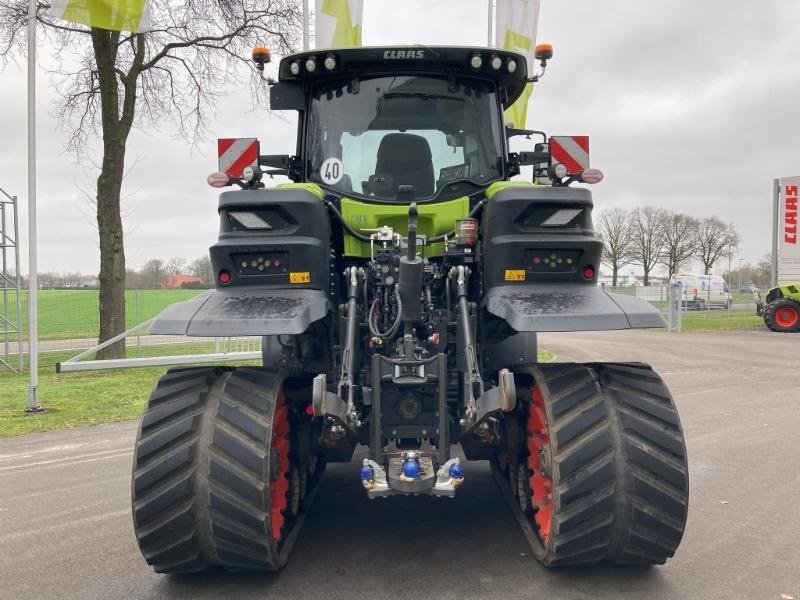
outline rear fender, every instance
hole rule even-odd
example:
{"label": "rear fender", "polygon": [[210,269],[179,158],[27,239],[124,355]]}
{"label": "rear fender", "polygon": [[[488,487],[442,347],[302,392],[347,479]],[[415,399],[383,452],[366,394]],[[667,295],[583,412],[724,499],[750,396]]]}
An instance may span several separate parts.
{"label": "rear fender", "polygon": [[651,328],[666,327],[666,323],[659,310],[646,301],[634,297],[608,293],[592,285],[568,283],[548,284],[541,283],[534,285],[511,285],[497,286],[490,289],[483,300],[482,307],[492,314],[504,320],[517,332],[617,330],[635,328]]}
{"label": "rear fender", "polygon": [[195,337],[222,337],[245,336],[298,335],[306,331],[311,324],[325,317],[333,307],[323,291],[311,289],[261,289],[245,287],[226,290],[214,290],[188,301],[173,304],[156,317],[149,330],[150,334],[165,335],[183,335]]}

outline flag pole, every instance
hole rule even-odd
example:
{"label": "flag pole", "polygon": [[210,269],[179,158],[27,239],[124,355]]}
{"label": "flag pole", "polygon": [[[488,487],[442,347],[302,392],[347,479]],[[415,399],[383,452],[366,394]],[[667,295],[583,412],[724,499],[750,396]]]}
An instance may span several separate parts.
{"label": "flag pole", "polygon": [[28,343],[29,365],[29,386],[26,412],[39,412],[43,410],[38,401],[38,358],[37,293],[38,289],[37,264],[36,154],[35,91],[36,41],[36,20],[37,0],[29,0],[28,15],[28,59],[27,80],[28,86],[27,139],[28,223],[29,269],[28,300]]}
{"label": "flag pole", "polygon": [[302,0],[303,6],[303,50],[305,51],[309,50],[309,19],[308,0]]}
{"label": "flag pole", "polygon": [[493,47],[493,0],[488,0],[488,17],[487,40],[487,47]]}

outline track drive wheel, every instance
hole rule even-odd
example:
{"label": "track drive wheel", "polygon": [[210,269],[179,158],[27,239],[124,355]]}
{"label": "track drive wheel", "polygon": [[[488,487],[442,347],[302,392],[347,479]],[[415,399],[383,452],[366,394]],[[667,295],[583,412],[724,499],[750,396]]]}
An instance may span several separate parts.
{"label": "track drive wheel", "polygon": [[[284,565],[301,526],[320,472],[302,473],[296,449],[308,442],[297,438],[297,431],[310,432],[305,411],[287,402],[282,374],[254,368],[214,368],[175,368],[162,377],[148,400],[136,442],[132,486],[133,521],[136,537],[146,561],[161,573],[180,573],[215,570],[276,570]],[[300,489],[305,480],[309,491]]]}
{"label": "track drive wheel", "polygon": [[642,565],[661,564],[674,554],[681,540],[687,518],[688,496],[688,473],[683,435],[672,398],[659,376],[643,364],[557,364],[527,366],[517,380],[528,385],[530,401],[521,405],[517,413],[519,424],[527,434],[527,443],[518,462],[516,500],[505,484],[513,474],[496,472],[496,479],[519,520],[536,557],[547,566],[590,565],[604,563]]}
{"label": "track drive wheel", "polygon": [[787,298],[782,298],[769,303],[764,310],[764,319],[765,323],[770,330],[776,332],[796,332],[800,331],[800,303]]}

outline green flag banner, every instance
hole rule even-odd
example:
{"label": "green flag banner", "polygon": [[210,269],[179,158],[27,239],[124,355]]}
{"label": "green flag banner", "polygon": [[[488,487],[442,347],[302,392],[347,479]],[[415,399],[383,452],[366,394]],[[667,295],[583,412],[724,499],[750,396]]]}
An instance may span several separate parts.
{"label": "green flag banner", "polygon": [[[517,52],[526,56],[528,64],[529,71],[533,68],[540,4],[540,0],[497,0],[496,23],[496,45],[505,49]],[[511,122],[517,128],[525,128],[527,108],[533,89],[532,84],[528,84],[520,97],[505,113],[506,122]]]}
{"label": "green flag banner", "polygon": [[362,31],[361,27],[363,10],[363,0],[316,0],[315,35],[315,48],[337,48],[362,46]]}
{"label": "green flag banner", "polygon": [[50,11],[57,18],[92,27],[117,31],[144,32],[150,30],[150,13],[148,0],[52,0]]}

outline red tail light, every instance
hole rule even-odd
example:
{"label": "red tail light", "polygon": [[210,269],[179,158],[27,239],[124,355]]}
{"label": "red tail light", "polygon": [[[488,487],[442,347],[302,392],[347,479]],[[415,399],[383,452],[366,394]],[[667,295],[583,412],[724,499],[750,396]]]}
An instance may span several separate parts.
{"label": "red tail light", "polygon": [[584,268],[582,273],[584,278],[587,280],[589,280],[593,279],[595,274],[595,270],[593,266],[588,266]]}
{"label": "red tail light", "polygon": [[226,284],[230,283],[231,279],[231,274],[226,270],[221,270],[218,275],[218,279],[220,283],[225,284]]}

